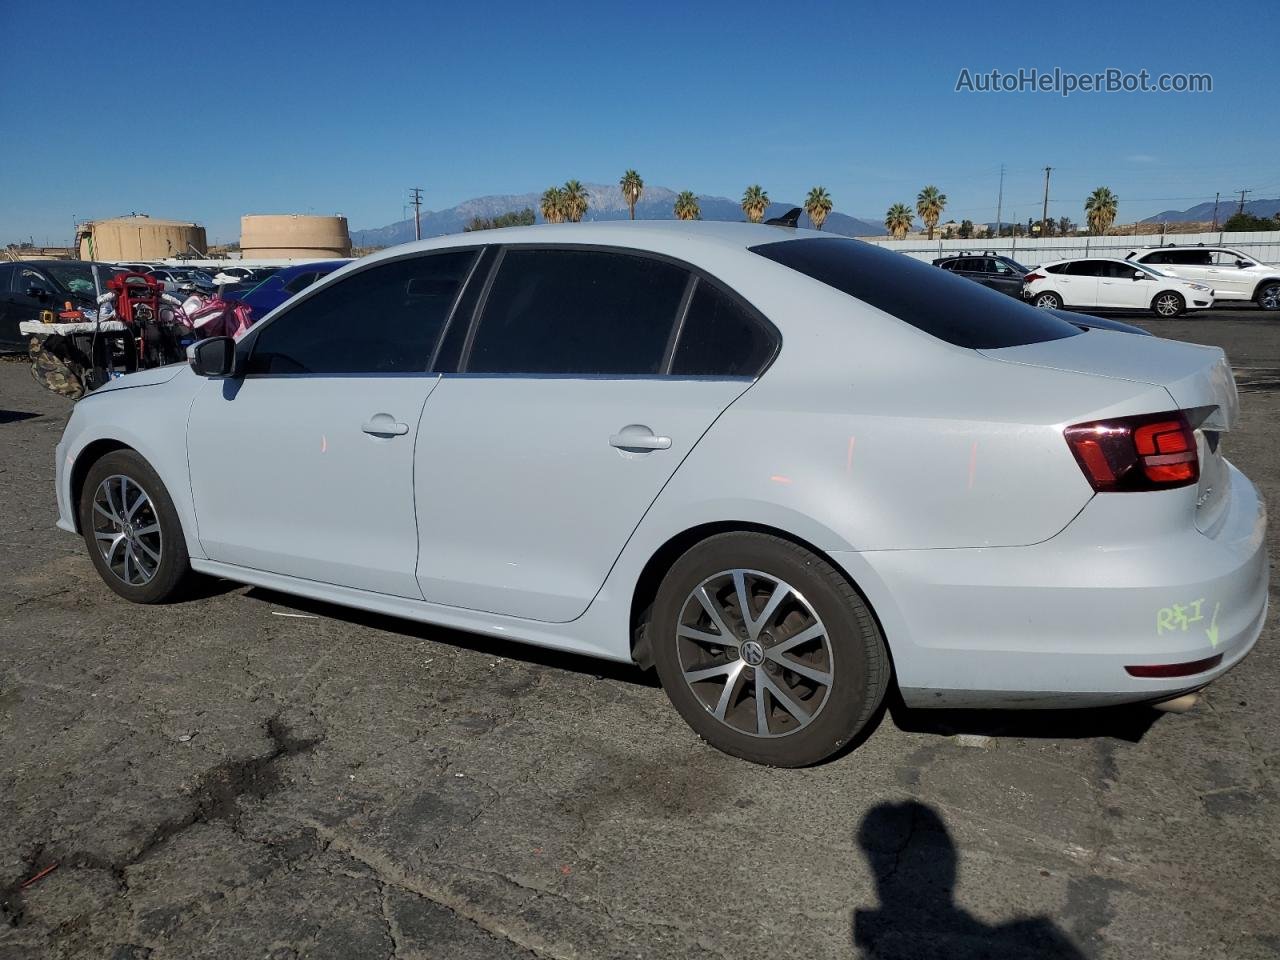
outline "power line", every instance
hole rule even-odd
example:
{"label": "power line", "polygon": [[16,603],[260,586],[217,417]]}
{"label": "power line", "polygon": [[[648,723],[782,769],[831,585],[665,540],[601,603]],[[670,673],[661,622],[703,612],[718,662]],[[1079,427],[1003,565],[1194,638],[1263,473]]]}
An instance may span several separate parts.
{"label": "power line", "polygon": [[1041,236],[1048,236],[1048,229],[1047,225],[1048,221],[1047,213],[1049,200],[1049,186],[1050,174],[1053,168],[1047,165],[1044,169],[1045,174],[1043,204],[1041,226]]}

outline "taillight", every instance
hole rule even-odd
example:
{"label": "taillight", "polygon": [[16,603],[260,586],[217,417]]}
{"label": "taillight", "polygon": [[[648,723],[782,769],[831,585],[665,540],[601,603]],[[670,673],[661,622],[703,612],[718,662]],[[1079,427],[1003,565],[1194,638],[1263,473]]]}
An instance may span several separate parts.
{"label": "taillight", "polygon": [[1175,488],[1196,483],[1199,478],[1198,454],[1194,432],[1185,414],[1180,411],[1098,421],[1069,426],[1064,432],[1067,442],[1086,477],[1097,492],[1128,492]]}
{"label": "taillight", "polygon": [[1024,282],[1028,283],[1036,280],[1045,279],[1045,275],[1034,272],[1024,275]]}

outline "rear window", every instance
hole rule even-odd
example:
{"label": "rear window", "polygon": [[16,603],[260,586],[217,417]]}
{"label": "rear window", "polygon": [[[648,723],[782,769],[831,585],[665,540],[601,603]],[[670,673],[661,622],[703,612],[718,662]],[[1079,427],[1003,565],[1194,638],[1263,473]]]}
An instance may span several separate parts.
{"label": "rear window", "polygon": [[1083,332],[1075,326],[987,287],[947,273],[921,261],[859,241],[840,238],[811,238],[776,242],[752,247],[752,251],[863,301],[939,339],[958,346],[975,349],[993,349],[1061,339]]}

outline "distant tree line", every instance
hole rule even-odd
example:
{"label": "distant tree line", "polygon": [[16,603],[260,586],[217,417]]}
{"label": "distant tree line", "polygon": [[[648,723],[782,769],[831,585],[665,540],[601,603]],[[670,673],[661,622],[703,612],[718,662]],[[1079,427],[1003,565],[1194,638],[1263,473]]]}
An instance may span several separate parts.
{"label": "distant tree line", "polygon": [[533,225],[536,219],[535,210],[527,207],[520,211],[507,212],[491,218],[476,216],[463,228],[467,232],[517,226],[524,226]]}

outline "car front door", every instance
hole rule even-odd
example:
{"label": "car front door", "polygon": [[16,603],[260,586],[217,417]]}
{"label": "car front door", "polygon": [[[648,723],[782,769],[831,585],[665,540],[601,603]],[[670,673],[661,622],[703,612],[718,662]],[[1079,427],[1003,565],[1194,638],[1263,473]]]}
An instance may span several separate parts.
{"label": "car front door", "polygon": [[1243,262],[1252,267],[1253,262],[1233,251],[1217,250],[1211,252],[1212,265],[1204,271],[1203,282],[1212,287],[1219,298],[1246,300],[1252,298],[1258,277],[1246,268],[1241,268],[1238,263]]}
{"label": "car front door", "polygon": [[421,543],[417,573],[425,599],[435,603],[543,621],[566,622],[584,613],[646,510],[716,417],[747,389],[778,348],[773,328],[712,281],[666,260],[616,250],[512,247],[499,256],[455,375],[445,374],[427,406],[419,436],[415,475]]}
{"label": "car front door", "polygon": [[19,323],[28,317],[24,306],[20,305],[15,287],[15,266],[10,263],[0,263],[0,349],[5,351],[25,349],[27,338],[20,334]]}
{"label": "car front door", "polygon": [[1155,279],[1145,271],[1132,264],[1110,261],[1100,263],[1098,305],[1126,309],[1145,309],[1149,307],[1155,293]]}
{"label": "car front door", "polygon": [[421,411],[439,378],[427,372],[434,347],[476,259],[475,249],[380,261],[310,294],[257,330],[246,340],[247,366],[243,379],[206,382],[193,404],[188,425],[188,456],[199,538],[210,559],[238,566],[385,594],[422,599],[415,575],[418,541],[413,492],[414,448]]}

